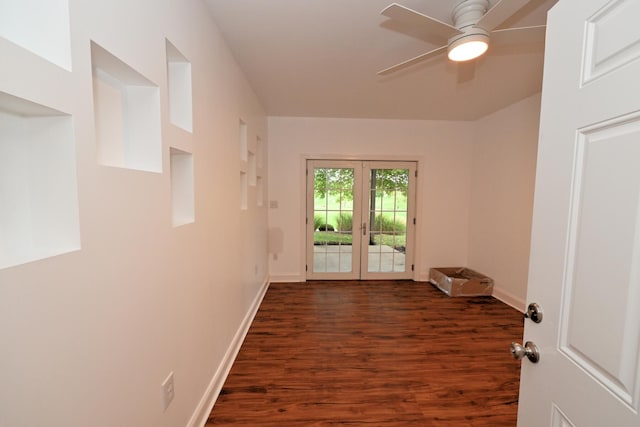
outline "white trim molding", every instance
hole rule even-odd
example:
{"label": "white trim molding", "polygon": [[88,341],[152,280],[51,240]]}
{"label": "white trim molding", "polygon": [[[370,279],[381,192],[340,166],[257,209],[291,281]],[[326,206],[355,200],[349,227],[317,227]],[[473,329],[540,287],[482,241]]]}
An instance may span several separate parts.
{"label": "white trim molding", "polygon": [[493,293],[493,297],[497,299],[519,311],[523,313],[525,312],[525,307],[526,303],[523,299],[512,294],[498,287],[494,286]]}
{"label": "white trim molding", "polygon": [[306,282],[306,277],[303,273],[303,275],[297,274],[286,274],[284,275],[275,275],[270,277],[270,281],[271,283],[278,282],[284,282],[289,283],[302,282],[300,283]]}
{"label": "white trim molding", "polygon": [[188,423],[186,427],[203,427],[206,423],[217,399],[221,391],[225,381],[238,354],[255,316],[269,287],[270,282],[268,279],[262,286],[252,303],[231,342],[223,358]]}

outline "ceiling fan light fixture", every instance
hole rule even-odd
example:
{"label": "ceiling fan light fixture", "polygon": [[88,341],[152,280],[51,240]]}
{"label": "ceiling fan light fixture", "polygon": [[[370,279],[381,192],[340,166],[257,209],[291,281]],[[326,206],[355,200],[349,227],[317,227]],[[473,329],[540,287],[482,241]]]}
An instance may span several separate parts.
{"label": "ceiling fan light fixture", "polygon": [[450,43],[448,47],[448,56],[450,60],[459,62],[466,61],[477,58],[486,52],[488,48],[488,43],[489,39],[488,35],[482,34],[471,34],[469,35],[465,35]]}

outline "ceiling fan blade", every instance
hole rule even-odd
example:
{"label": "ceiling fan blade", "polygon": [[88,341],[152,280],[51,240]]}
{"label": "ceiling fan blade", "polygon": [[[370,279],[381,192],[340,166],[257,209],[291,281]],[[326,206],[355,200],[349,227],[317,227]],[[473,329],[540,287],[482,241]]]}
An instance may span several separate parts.
{"label": "ceiling fan blade", "polygon": [[499,45],[503,46],[510,45],[520,45],[540,43],[544,43],[546,32],[546,25],[540,25],[536,26],[513,28],[493,31],[490,36],[492,45]]}
{"label": "ceiling fan blade", "polygon": [[446,50],[447,46],[445,45],[433,50],[410,59],[380,71],[376,74],[381,75],[387,75],[418,63],[437,55]]}
{"label": "ceiling fan blade", "polygon": [[476,26],[484,29],[488,31],[492,30],[501,24],[507,19],[513,15],[527,4],[531,0],[499,0],[478,22]]}
{"label": "ceiling fan blade", "polygon": [[381,14],[391,19],[422,27],[427,33],[447,39],[459,34],[463,33],[455,27],[446,23],[413,10],[405,7],[396,3],[393,3],[381,11]]}

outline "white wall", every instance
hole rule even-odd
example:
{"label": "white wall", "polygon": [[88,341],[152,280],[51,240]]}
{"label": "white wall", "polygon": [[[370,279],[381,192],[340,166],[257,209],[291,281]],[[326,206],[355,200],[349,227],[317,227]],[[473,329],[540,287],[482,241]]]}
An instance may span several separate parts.
{"label": "white wall", "polygon": [[[42,43],[31,51],[0,37],[0,91],[69,114],[72,118],[78,189],[67,186],[68,194],[77,194],[81,249],[0,270],[0,425],[13,427],[42,425],[63,426],[184,426],[197,419],[199,409],[206,413],[209,394],[224,370],[225,354],[267,280],[267,208],[255,204],[256,188],[250,186],[248,209],[240,212],[239,170],[246,167],[239,156],[239,117],[248,124],[250,147],[259,135],[264,145],[267,141],[266,116],[228,51],[201,0],[117,0],[103,1],[69,0],[70,37],[59,36],[55,40],[70,40],[71,72],[40,57]],[[162,150],[162,173],[156,173],[98,165],[94,120],[90,39],[94,41],[160,87]],[[193,74],[193,134],[168,122],[166,38],[190,61]],[[194,154],[195,222],[173,228],[169,147]],[[172,370],[175,376],[175,400],[164,412],[160,385]],[[42,31],[38,24],[26,22],[16,27],[26,32]],[[5,183],[0,181],[0,204]],[[259,173],[266,184],[266,168]],[[0,103],[13,98],[1,95]],[[0,145],[6,142],[0,130]]]}
{"label": "white wall", "polygon": [[469,266],[492,277],[495,282],[494,295],[520,309],[524,308],[526,295],[533,200],[540,108],[540,95],[535,95],[477,121],[475,128],[476,135],[474,145],[470,214]]}
{"label": "white wall", "polygon": [[427,280],[429,267],[448,265],[467,265],[468,222],[473,141],[473,123],[455,122],[275,117],[269,117],[269,200],[277,202],[278,208],[269,208],[269,223],[273,244],[280,253],[270,256],[270,269],[272,280],[305,280],[304,263],[304,233],[305,199],[304,158],[343,158],[411,160],[419,160],[416,255],[416,279]]}

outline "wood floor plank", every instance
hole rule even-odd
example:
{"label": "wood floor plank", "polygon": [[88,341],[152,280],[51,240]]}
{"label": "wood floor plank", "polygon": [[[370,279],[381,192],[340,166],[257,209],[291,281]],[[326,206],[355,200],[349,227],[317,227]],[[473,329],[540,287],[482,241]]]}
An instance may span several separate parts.
{"label": "wood floor plank", "polygon": [[509,357],[509,343],[522,337],[523,318],[521,313],[490,297],[450,298],[427,283],[407,281],[317,281],[304,283],[275,283],[271,284],[206,425],[261,426],[317,426],[348,425],[353,426],[510,427],[516,424],[520,364]]}

